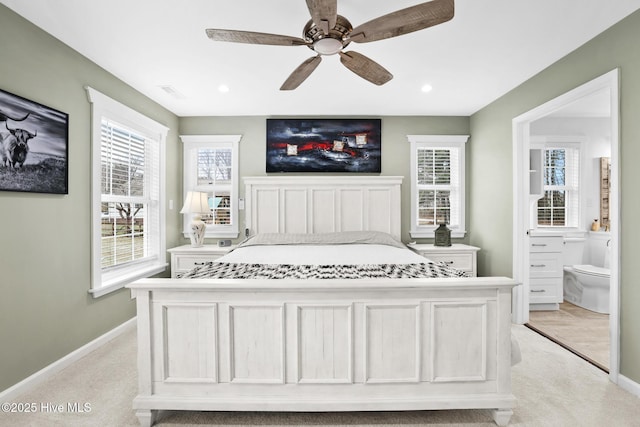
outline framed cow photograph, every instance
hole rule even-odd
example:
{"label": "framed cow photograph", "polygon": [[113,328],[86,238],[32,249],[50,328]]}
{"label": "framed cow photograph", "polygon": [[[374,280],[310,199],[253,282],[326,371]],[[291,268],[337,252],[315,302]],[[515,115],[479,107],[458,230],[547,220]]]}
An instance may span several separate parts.
{"label": "framed cow photograph", "polygon": [[68,114],[0,89],[0,191],[14,191],[61,194],[68,194]]}

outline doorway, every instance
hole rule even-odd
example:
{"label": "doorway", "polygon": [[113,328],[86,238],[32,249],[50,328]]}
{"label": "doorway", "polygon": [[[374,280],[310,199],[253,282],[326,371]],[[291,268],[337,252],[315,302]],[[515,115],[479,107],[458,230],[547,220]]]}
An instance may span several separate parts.
{"label": "doorway", "polygon": [[610,269],[611,273],[609,331],[610,352],[609,363],[609,375],[612,382],[617,383],[619,367],[618,357],[619,351],[619,252],[618,248],[619,242],[619,117],[618,70],[616,69],[513,119],[514,190],[513,253],[513,278],[522,284],[514,289],[513,300],[513,319],[515,323],[523,324],[529,322],[529,304],[531,287],[529,277],[529,233],[531,226],[530,181],[529,176],[530,165],[529,158],[532,136],[532,123],[549,116],[571,105],[578,105],[580,100],[593,99],[596,93],[605,93],[605,107],[609,109],[610,114],[608,123],[611,139],[610,223],[611,245]]}

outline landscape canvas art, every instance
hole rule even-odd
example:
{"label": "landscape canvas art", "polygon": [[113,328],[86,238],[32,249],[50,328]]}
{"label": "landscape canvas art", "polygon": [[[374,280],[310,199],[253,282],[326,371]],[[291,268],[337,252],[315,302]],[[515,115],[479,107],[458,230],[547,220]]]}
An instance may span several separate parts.
{"label": "landscape canvas art", "polygon": [[68,194],[68,114],[56,110],[0,89],[0,190],[62,194]]}
{"label": "landscape canvas art", "polygon": [[267,139],[266,172],[336,172],[381,173],[381,119],[267,119]]}

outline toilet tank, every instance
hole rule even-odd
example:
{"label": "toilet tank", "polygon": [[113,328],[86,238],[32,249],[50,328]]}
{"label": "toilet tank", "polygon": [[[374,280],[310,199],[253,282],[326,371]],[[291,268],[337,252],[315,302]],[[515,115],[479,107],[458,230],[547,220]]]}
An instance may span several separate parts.
{"label": "toilet tank", "polygon": [[578,237],[565,237],[564,242],[563,255],[564,261],[564,265],[578,265],[585,264],[585,247],[586,239]]}
{"label": "toilet tank", "polygon": [[611,234],[608,232],[589,232],[585,255],[587,255],[588,264],[600,267],[609,268],[608,264],[610,253],[610,249]]}

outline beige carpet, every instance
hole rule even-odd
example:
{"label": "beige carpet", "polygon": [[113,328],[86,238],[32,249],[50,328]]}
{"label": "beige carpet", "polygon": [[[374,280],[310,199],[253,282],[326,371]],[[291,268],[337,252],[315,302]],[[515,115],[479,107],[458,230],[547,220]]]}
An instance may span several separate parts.
{"label": "beige carpet", "polygon": [[[640,426],[640,399],[611,383],[604,372],[524,326],[516,325],[512,329],[520,344],[523,361],[513,368],[513,391],[518,401],[510,426],[565,427]],[[0,413],[0,426],[71,426],[122,427],[139,425],[130,404],[136,393],[135,331],[130,331],[76,363],[28,394],[20,397],[16,402],[46,404],[89,403],[91,411],[83,413],[54,413],[41,411],[31,414]],[[162,426],[230,426],[253,425],[283,426],[306,425],[354,426],[495,426],[487,410],[451,410],[447,411],[427,411],[355,413],[245,413],[169,412],[155,425]]]}

